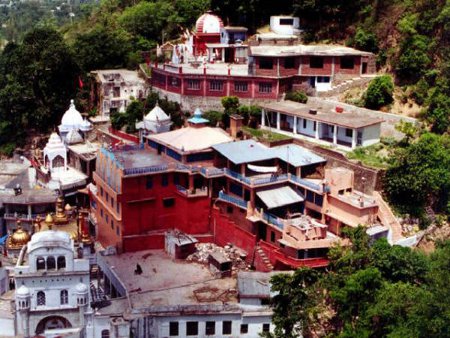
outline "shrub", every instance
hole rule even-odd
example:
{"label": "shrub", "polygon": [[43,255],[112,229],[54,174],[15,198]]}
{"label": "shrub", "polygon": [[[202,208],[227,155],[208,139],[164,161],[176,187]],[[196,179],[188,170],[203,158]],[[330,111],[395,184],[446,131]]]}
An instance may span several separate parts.
{"label": "shrub", "polygon": [[364,100],[365,104],[363,105],[367,108],[374,109],[378,109],[384,106],[393,102],[393,97],[394,85],[392,79],[389,75],[384,75],[375,78],[371,81],[367,90],[365,93]]}
{"label": "shrub", "polygon": [[286,93],[285,99],[301,103],[306,103],[308,100],[308,98],[306,94],[302,91],[293,91],[295,92],[290,92]]}

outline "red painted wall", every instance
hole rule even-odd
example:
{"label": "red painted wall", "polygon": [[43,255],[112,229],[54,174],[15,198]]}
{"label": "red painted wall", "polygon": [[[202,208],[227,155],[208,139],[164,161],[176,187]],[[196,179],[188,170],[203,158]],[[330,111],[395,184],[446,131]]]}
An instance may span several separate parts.
{"label": "red painted wall", "polygon": [[310,68],[310,58],[309,56],[306,56],[302,57],[302,64],[300,74],[303,75],[312,75],[331,76],[332,74],[332,66],[333,58],[331,57],[323,57],[323,68]]}
{"label": "red painted wall", "polygon": [[354,68],[352,69],[342,69],[341,66],[340,61],[340,57],[335,57],[335,74],[341,74],[356,75],[360,75],[361,69],[361,56],[355,56],[354,59]]}

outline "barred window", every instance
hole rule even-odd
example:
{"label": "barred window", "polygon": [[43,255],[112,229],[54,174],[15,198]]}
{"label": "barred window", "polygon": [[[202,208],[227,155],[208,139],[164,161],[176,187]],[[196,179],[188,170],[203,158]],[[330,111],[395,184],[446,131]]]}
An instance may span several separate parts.
{"label": "barred window", "polygon": [[221,80],[211,80],[210,83],[210,90],[213,91],[223,91],[223,81]]}
{"label": "barred window", "polygon": [[61,290],[60,295],[60,303],[61,305],[68,304],[68,291],[66,290]]}
{"label": "barred window", "polygon": [[191,90],[199,90],[200,88],[200,81],[196,79],[188,79],[187,82],[187,88]]}
{"label": "barred window", "polygon": [[37,294],[37,305],[40,306],[46,305],[46,297],[45,292],[41,291],[40,290]]}
{"label": "barred window", "polygon": [[247,92],[248,90],[248,82],[242,81],[235,81],[234,84],[234,91],[237,92]]}
{"label": "barred window", "polygon": [[272,83],[259,83],[259,92],[262,93],[271,93],[272,91]]}

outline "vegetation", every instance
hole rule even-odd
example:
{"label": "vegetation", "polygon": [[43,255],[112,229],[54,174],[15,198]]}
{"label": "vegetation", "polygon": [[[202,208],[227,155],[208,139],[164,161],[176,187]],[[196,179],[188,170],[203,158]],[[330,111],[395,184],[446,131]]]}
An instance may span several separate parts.
{"label": "vegetation", "polygon": [[398,246],[390,246],[384,238],[371,244],[363,226],[355,229],[349,229],[343,232],[352,242],[352,247],[335,247],[329,252],[330,264],[328,271],[320,273],[303,268],[294,273],[277,275],[272,278],[272,290],[277,294],[270,300],[274,311],[273,320],[276,326],[275,332],[265,336],[278,337],[288,337],[295,336],[295,330],[301,329],[304,337],[322,336],[337,337],[448,337],[447,323],[450,319],[448,314],[449,300],[449,291],[444,285],[450,280],[450,242],[441,243],[433,254],[428,257],[418,251]]}
{"label": "vegetation", "polygon": [[290,139],[290,137],[285,135],[273,132],[268,130],[256,129],[245,126],[243,126],[242,130],[246,133],[247,133],[257,138],[261,141],[270,141],[268,142],[274,141],[278,141]]}
{"label": "vegetation", "polygon": [[306,94],[302,91],[293,91],[295,92],[290,92],[286,93],[285,98],[287,100],[289,100],[301,103],[307,103],[308,98]]}
{"label": "vegetation", "polygon": [[378,109],[393,102],[393,97],[394,85],[392,79],[389,75],[384,75],[375,78],[371,81],[367,90],[364,95],[364,104],[366,108],[373,109]]}
{"label": "vegetation", "polygon": [[388,150],[389,148],[382,144],[377,144],[372,146],[364,147],[359,147],[348,153],[347,156],[349,159],[353,159],[361,161],[365,165],[376,168],[387,168],[388,164],[387,161],[387,157],[379,154],[383,150]]}

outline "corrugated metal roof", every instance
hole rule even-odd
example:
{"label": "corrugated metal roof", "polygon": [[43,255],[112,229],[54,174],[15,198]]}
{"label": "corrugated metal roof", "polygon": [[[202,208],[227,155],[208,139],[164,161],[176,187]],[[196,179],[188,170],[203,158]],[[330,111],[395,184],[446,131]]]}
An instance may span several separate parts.
{"label": "corrugated metal roof", "polygon": [[304,199],[291,188],[287,186],[283,187],[264,191],[256,192],[257,196],[261,199],[268,209],[271,209],[297,203],[304,201]]}
{"label": "corrugated metal roof", "polygon": [[235,164],[250,163],[278,158],[296,167],[325,162],[325,159],[302,147],[294,144],[290,144],[271,148],[267,147],[260,143],[253,140],[244,140],[236,142],[218,144],[213,146],[213,148]]}

